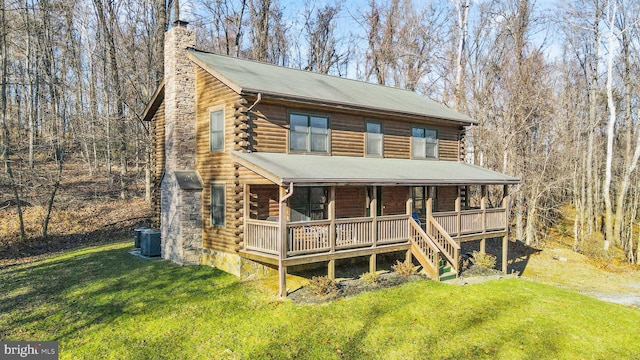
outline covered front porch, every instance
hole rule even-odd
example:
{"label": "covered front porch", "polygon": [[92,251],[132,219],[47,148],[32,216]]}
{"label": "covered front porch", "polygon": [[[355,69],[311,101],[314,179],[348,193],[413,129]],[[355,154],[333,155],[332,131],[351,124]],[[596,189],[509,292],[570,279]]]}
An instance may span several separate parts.
{"label": "covered front porch", "polygon": [[[241,255],[253,260],[277,266],[280,274],[280,293],[285,296],[287,267],[310,263],[327,262],[328,277],[335,277],[335,259],[369,256],[370,271],[376,272],[376,255],[383,253],[405,251],[408,259],[415,258],[431,278],[439,280],[443,268],[447,267],[457,274],[460,261],[460,242],[479,239],[482,249],[485,239],[499,237],[503,238],[503,271],[506,271],[508,208],[507,183],[472,183],[451,185],[438,178],[438,185],[428,178],[414,179],[409,183],[388,180],[365,182],[366,178],[348,182],[343,178],[330,177],[332,171],[326,171],[324,179],[314,178],[311,183],[307,177],[300,176],[295,179],[286,179],[281,162],[264,164],[252,154],[241,154],[238,163],[261,175],[272,177],[272,184],[244,184],[243,237]],[[259,154],[273,160],[271,155],[289,156],[289,160],[314,158],[318,156],[271,154]],[[500,200],[489,201],[489,186],[502,192],[499,196]],[[452,161],[452,165],[469,166]],[[371,171],[384,170],[373,167]]]}

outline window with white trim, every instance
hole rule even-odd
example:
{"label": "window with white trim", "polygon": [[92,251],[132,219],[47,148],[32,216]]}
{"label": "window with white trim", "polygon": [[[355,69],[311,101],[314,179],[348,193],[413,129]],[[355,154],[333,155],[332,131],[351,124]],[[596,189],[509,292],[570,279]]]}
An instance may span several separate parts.
{"label": "window with white trim", "polygon": [[211,152],[224,150],[224,110],[219,110],[210,112],[210,150]]}
{"label": "window with white trim", "polygon": [[225,185],[211,185],[211,222],[212,226],[225,226]]}
{"label": "window with white trim", "polygon": [[438,159],[438,135],[437,130],[425,127],[413,126],[412,129],[412,158],[429,158]]}
{"label": "window with white trim", "polygon": [[366,156],[383,156],[383,138],[382,125],[380,122],[372,121],[366,121]]}
{"label": "window with white trim", "polygon": [[329,119],[325,116],[301,114],[299,113],[290,113],[290,127],[289,150],[293,152],[308,152],[329,153]]}

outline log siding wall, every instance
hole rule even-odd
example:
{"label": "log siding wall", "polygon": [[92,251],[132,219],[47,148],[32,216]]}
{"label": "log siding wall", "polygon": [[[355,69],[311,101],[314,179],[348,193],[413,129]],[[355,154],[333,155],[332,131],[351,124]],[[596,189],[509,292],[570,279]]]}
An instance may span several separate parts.
{"label": "log siding wall", "polygon": [[[243,209],[237,208],[235,198],[239,187],[237,183],[238,172],[235,165],[231,159],[229,153],[234,147],[234,102],[240,100],[241,96],[196,65],[196,136],[197,150],[196,167],[202,177],[203,183],[202,201],[203,205],[202,213],[203,221],[203,247],[217,251],[234,252],[238,250],[241,239],[238,232],[241,228]],[[210,152],[209,135],[210,128],[209,113],[211,109],[218,106],[223,106],[225,119],[224,142],[224,151]],[[225,218],[225,226],[211,226],[211,188],[213,184],[219,185],[224,184],[226,209]]]}
{"label": "log siding wall", "polygon": [[250,211],[252,219],[265,220],[269,217],[273,217],[277,218],[279,215],[279,188],[275,185],[251,185],[249,190],[250,194],[250,205],[251,209]]}
{"label": "log siding wall", "polygon": [[[266,101],[257,105],[255,111],[252,115],[252,143],[254,151],[263,152],[288,153],[289,112],[293,111],[303,113],[328,115],[331,132],[331,142],[330,147],[331,155],[338,156],[350,156],[361,157],[365,156],[365,125],[367,120],[376,121],[382,124],[384,137],[383,142],[383,150],[385,158],[411,159],[411,141],[412,125],[426,126],[437,130],[439,139],[439,160],[457,161],[459,154],[458,148],[459,144],[458,139],[463,133],[461,126],[451,125],[445,125],[435,120],[406,120],[377,118],[364,115],[332,111],[322,107],[313,108],[309,107],[301,108]],[[462,157],[462,148],[460,153]]]}

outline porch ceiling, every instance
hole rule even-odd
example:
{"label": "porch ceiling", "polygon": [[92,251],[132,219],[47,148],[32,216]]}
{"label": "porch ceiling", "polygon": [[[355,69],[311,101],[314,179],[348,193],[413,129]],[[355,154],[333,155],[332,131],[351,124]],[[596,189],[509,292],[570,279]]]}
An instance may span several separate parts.
{"label": "porch ceiling", "polygon": [[279,185],[286,185],[292,182],[298,185],[342,184],[393,185],[461,185],[484,184],[517,184],[521,180],[500,173],[469,164],[452,161],[441,161],[398,159],[313,155],[304,155],[276,153],[245,153],[234,151],[231,154],[233,160],[239,164]]}

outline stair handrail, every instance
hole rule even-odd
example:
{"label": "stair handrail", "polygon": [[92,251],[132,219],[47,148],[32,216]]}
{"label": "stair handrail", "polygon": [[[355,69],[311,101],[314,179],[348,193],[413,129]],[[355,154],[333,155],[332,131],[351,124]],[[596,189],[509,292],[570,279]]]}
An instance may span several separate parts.
{"label": "stair handrail", "polygon": [[[442,252],[453,267],[457,273],[459,270],[459,264],[460,246],[432,216],[429,216],[427,220],[427,234],[435,241],[433,241]],[[436,234],[433,233],[435,229]]]}
{"label": "stair handrail", "polygon": [[412,232],[410,232],[409,240],[414,247],[418,249],[430,267],[429,270],[422,264],[425,269],[433,279],[439,279],[439,260],[441,251],[431,238],[413,218],[409,218],[409,223],[411,227],[422,239],[427,248],[433,253],[433,260],[430,259],[429,255],[417,240],[411,236]]}

